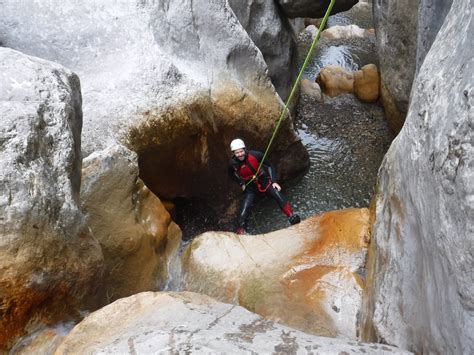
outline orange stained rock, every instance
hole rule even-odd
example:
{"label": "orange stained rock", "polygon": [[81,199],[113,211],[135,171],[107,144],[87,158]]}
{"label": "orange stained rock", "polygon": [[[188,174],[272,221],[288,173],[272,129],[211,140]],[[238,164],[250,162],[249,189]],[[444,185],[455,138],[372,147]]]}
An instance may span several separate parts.
{"label": "orange stained rock", "polygon": [[[300,229],[302,233],[316,233],[316,238],[309,242],[306,251],[294,260],[289,269],[280,279],[282,290],[287,300],[287,310],[282,310],[278,312],[288,312],[292,314],[283,317],[290,324],[300,329],[324,336],[335,336],[336,332],[333,323],[332,316],[328,314],[325,304],[327,299],[332,297],[332,293],[341,292],[340,288],[348,284],[355,283],[363,290],[364,283],[360,276],[350,269],[357,268],[357,265],[339,265],[337,254],[354,254],[354,264],[362,261],[357,261],[356,257],[367,248],[369,239],[369,228],[370,216],[369,209],[349,209],[332,211],[316,216],[305,222],[306,230]],[[338,275],[335,283],[325,281],[328,274]]]}
{"label": "orange stained rock", "polygon": [[[8,280],[1,280],[0,287],[4,293],[1,300],[0,307],[0,353],[10,347],[15,339],[25,333],[25,328],[30,320],[33,318],[45,324],[51,324],[59,320],[58,315],[62,313],[62,317],[67,318],[69,312],[76,308],[72,303],[74,298],[70,293],[70,285],[66,285],[65,282],[60,282],[55,286],[42,290],[37,290],[23,286],[25,282],[18,280],[14,284]],[[64,309],[64,312],[59,311]]]}
{"label": "orange stained rock", "polygon": [[320,235],[317,239],[313,241],[304,254],[307,256],[316,256],[328,251],[333,248],[342,248],[348,251],[356,252],[367,247],[370,239],[369,228],[370,217],[369,210],[365,208],[360,209],[353,208],[331,211],[314,217],[315,231]]}

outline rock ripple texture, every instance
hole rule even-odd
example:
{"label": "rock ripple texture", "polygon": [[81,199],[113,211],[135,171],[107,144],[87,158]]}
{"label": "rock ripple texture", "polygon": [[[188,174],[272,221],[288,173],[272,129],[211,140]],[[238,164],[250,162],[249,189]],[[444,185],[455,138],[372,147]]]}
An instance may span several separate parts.
{"label": "rock ripple texture", "polygon": [[54,354],[154,354],[158,353],[235,354],[354,354],[408,354],[393,347],[377,344],[370,344],[340,339],[324,338],[307,334],[264,319],[238,306],[218,302],[209,297],[192,293],[155,293],[147,292],[119,300],[90,315],[74,328]]}
{"label": "rock ripple texture", "polygon": [[455,0],[450,12],[420,70],[414,85],[412,101],[405,125],[388,152],[380,169],[379,176],[374,233],[375,251],[374,272],[368,288],[372,311],[369,317],[376,338],[419,353],[437,353],[470,354],[474,353],[474,165],[473,129],[474,125],[474,89],[473,84],[474,62],[474,27],[472,13],[473,1]]}
{"label": "rock ripple texture", "polygon": [[7,48],[0,48],[0,274],[0,348],[8,346],[12,339],[23,332],[26,323],[34,324],[37,320],[52,321],[57,317],[67,315],[63,308],[73,311],[82,305],[84,296],[91,297],[102,270],[102,254],[99,244],[90,236],[84,217],[79,208],[79,194],[81,170],[81,143],[80,139],[82,120],[80,84],[77,76],[59,65],[26,55]]}

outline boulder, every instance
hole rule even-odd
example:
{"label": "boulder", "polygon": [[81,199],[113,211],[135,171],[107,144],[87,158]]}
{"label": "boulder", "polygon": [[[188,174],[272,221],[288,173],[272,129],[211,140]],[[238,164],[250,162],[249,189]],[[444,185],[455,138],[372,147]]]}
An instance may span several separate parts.
{"label": "boulder", "polygon": [[336,25],[329,28],[323,31],[321,35],[323,38],[327,38],[329,40],[347,39],[358,38],[363,38],[372,34],[369,31],[358,26],[353,24],[345,26]]}
{"label": "boulder", "polygon": [[354,90],[354,78],[352,72],[338,66],[330,65],[321,69],[319,74],[317,78],[317,83],[320,85],[323,92],[331,97],[334,97],[344,93],[352,93]]}
{"label": "boulder", "polygon": [[296,39],[293,27],[285,16],[283,16],[276,3],[272,1],[249,0],[245,1],[239,0],[230,0],[229,4],[242,25],[252,40],[261,52],[268,67],[268,74],[279,95],[284,102],[289,95],[293,82],[296,77],[298,68]]}
{"label": "boulder", "polygon": [[340,339],[332,339],[314,336],[292,329],[264,319],[238,306],[222,303],[202,295],[190,293],[156,293],[146,292],[119,300],[88,316],[72,330],[54,354],[74,354],[97,353],[106,354],[189,353],[267,354],[271,353],[284,354],[309,353],[408,354],[395,348],[379,344],[366,344]]}
{"label": "boulder", "polygon": [[373,3],[375,29],[381,79],[381,92],[387,120],[392,130],[398,133],[403,125],[407,113],[411,89],[416,69],[418,1],[404,0],[397,1],[377,1]]}
{"label": "boulder", "polygon": [[360,100],[364,102],[373,102],[377,101],[380,95],[380,79],[377,66],[374,64],[369,64],[356,71],[353,73],[354,79],[354,93],[356,97]]}
{"label": "boulder", "polygon": [[349,209],[329,212],[309,218],[298,225],[266,234],[251,236],[238,236],[232,233],[218,232],[207,232],[193,240],[183,254],[184,290],[204,293],[225,302],[238,304],[269,319],[275,320],[303,331],[319,335],[356,339],[358,332],[358,318],[364,281],[360,273],[364,267],[369,235],[369,214],[367,209]]}
{"label": "boulder", "polygon": [[[331,1],[329,0],[278,0],[278,2],[282,8],[285,14],[290,18],[304,17],[315,18],[319,18],[324,16]],[[339,12],[347,11],[353,6],[358,3],[358,0],[339,0],[334,3],[333,9],[331,13],[333,15]]]}
{"label": "boulder", "polygon": [[81,135],[82,117],[80,84],[77,76],[62,66],[6,48],[0,48],[0,184],[0,281],[1,291],[0,314],[0,351],[10,346],[13,340],[24,332],[26,326],[31,327],[41,321],[48,323],[64,317],[73,316],[83,307],[93,305],[103,266],[103,259],[99,244],[91,236],[79,207],[79,193],[81,174]]}
{"label": "boulder", "polygon": [[307,79],[303,79],[301,82],[301,95],[307,97],[313,101],[320,102],[324,101],[323,100],[322,93],[320,86],[315,82],[311,80]]}
{"label": "boulder", "polygon": [[138,177],[137,155],[119,144],[89,155],[83,162],[83,174],[81,196],[84,211],[88,214],[88,223],[94,236],[99,242],[103,250],[105,261],[105,272],[102,287],[106,297],[103,303],[109,303],[116,299],[140,292],[160,290],[164,286],[168,271],[168,262],[173,253],[177,252],[181,241],[181,232],[178,226],[172,221],[169,214],[161,202],[143,183]]}
{"label": "boulder", "polygon": [[[245,30],[226,0],[196,1],[189,0],[181,1],[174,0],[127,2],[111,0],[81,3],[71,0],[27,3],[22,1],[7,0],[2,3],[2,15],[0,19],[0,31],[4,45],[60,63],[74,70],[81,78],[84,101],[84,157],[117,141],[138,154],[141,179],[157,196],[168,200],[178,197],[190,197],[201,198],[216,210],[225,205],[233,182],[223,177],[230,153],[228,143],[236,136],[244,137],[249,145],[263,149],[271,136],[282,105],[267,74],[267,66],[260,51]],[[282,163],[277,167],[283,179],[301,172],[309,163],[307,154],[293,128],[291,120],[285,120],[274,145],[271,160]]]}
{"label": "boulder", "polygon": [[364,339],[382,339],[386,342],[419,353],[445,353],[474,354],[474,244],[474,182],[473,120],[474,94],[472,79],[474,65],[472,40],[474,33],[472,18],[472,1],[455,0],[449,13],[418,74],[413,90],[413,97],[405,125],[391,146],[379,171],[373,238],[374,257],[370,260],[370,272],[364,316],[366,323]]}

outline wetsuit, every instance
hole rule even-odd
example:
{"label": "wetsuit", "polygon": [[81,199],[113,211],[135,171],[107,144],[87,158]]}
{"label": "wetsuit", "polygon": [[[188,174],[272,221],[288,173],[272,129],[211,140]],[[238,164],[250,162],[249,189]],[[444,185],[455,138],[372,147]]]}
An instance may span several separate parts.
{"label": "wetsuit", "polygon": [[242,162],[234,156],[231,158],[229,166],[229,175],[241,186],[245,185],[244,196],[240,210],[238,221],[238,227],[246,230],[248,220],[255,197],[259,193],[266,194],[274,198],[282,210],[289,218],[294,214],[285,196],[271,185],[276,182],[276,171],[272,164],[265,161],[262,165],[257,178],[249,183],[256,174],[259,165],[263,158],[263,153],[259,151],[255,151],[251,150],[246,152],[245,158]]}

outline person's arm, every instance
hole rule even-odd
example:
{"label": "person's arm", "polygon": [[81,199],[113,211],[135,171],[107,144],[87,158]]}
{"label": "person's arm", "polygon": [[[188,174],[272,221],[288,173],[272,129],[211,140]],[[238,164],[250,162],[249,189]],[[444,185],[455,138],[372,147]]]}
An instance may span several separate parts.
{"label": "person's arm", "polygon": [[242,178],[238,173],[235,164],[233,164],[232,159],[228,167],[228,173],[232,180],[239,184],[240,186],[244,186],[245,185],[245,181]]}

